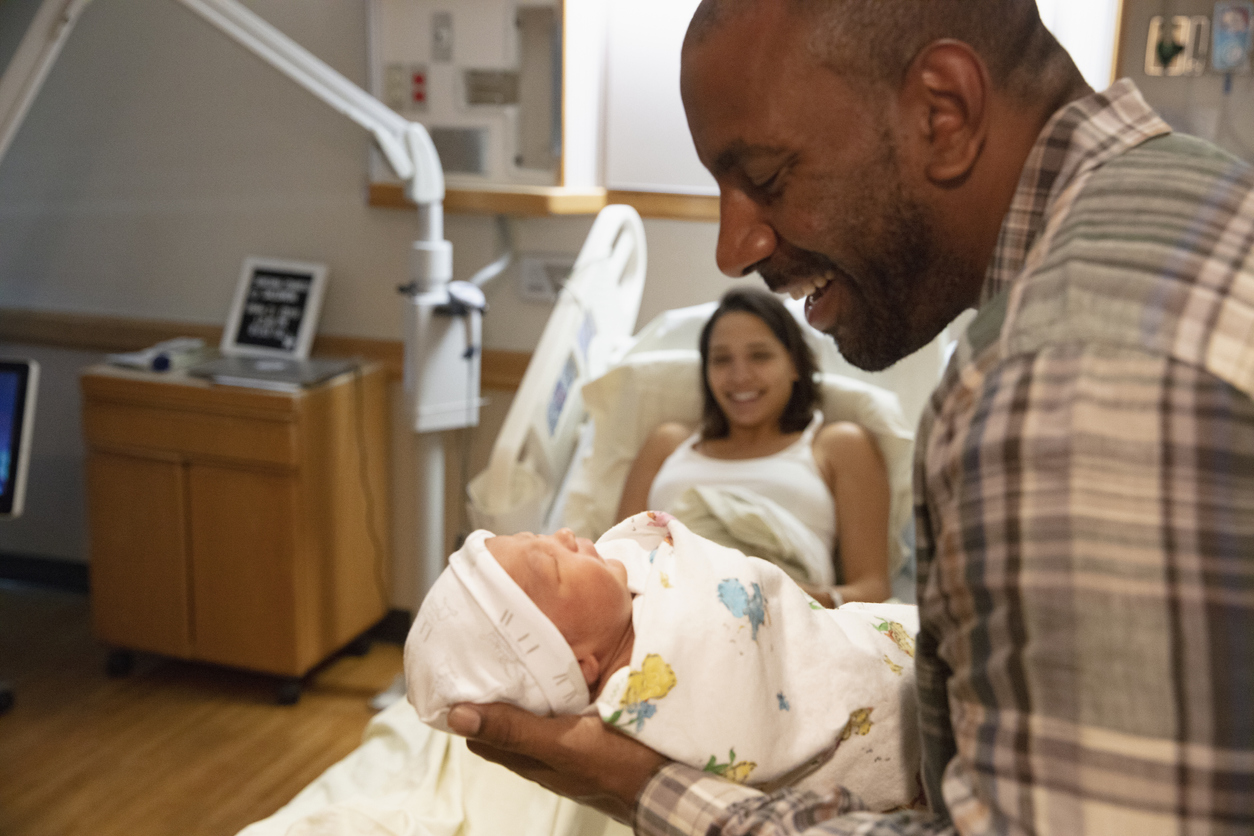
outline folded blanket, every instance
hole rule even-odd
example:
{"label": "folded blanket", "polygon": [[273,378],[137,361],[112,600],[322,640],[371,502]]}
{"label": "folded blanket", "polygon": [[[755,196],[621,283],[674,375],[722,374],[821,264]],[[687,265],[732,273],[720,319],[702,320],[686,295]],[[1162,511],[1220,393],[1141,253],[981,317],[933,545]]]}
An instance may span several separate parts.
{"label": "folded blanket", "polygon": [[632,517],[607,532],[596,545],[601,555],[623,560],[633,592],[635,638],[630,666],[612,674],[595,704],[603,720],[671,758],[739,782],[771,789],[785,784],[817,789],[837,784],[858,793],[870,808],[883,811],[912,804],[919,794],[912,634],[917,631],[916,608],[904,605],[852,605],[827,611],[814,602],[779,567],[701,538],[668,514],[650,512]]}
{"label": "folded blanket", "polygon": [[731,486],[696,486],[684,492],[668,511],[694,533],[720,544],[766,560],[780,567],[795,581],[821,586],[832,586],[837,582],[832,555],[818,536],[778,503],[751,489]]}

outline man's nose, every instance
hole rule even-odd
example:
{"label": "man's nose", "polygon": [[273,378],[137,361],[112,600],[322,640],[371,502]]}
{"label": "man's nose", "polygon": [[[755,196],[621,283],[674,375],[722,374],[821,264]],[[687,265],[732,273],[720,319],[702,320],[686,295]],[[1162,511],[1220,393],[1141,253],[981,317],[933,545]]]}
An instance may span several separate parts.
{"label": "man's nose", "polygon": [[720,193],[720,223],[716,256],[719,270],[730,277],[737,278],[746,275],[760,262],[770,256],[776,249],[777,237],[771,226],[767,224],[761,214],[760,207],[741,190],[734,188],[721,188]]}

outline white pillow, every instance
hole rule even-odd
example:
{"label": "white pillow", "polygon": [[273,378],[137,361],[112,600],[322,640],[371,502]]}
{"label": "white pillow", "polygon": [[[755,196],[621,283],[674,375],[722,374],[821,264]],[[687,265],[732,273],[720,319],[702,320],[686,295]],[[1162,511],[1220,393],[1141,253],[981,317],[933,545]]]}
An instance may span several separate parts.
{"label": "white pillow", "polygon": [[825,422],[848,421],[860,425],[873,435],[885,460],[890,490],[889,531],[891,545],[889,559],[890,576],[895,575],[911,548],[905,532],[913,517],[913,497],[912,492],[914,432],[904,417],[898,397],[886,389],[846,376],[826,373],[820,376],[820,406]]}
{"label": "white pillow", "polygon": [[582,387],[583,400],[594,427],[591,451],[580,461],[571,465],[579,469],[572,477],[563,522],[579,535],[596,539],[616,522],[616,513],[628,472],[639,449],[654,429],[666,422],[679,422],[695,427],[701,416],[702,402],[699,353],[695,350],[673,349],[630,354],[617,366]]}
{"label": "white pillow", "polygon": [[[659,425],[674,421],[696,427],[702,415],[702,392],[699,354],[696,350],[672,349],[627,354],[621,364],[583,386],[583,400],[595,427],[591,451],[575,464],[563,522],[581,535],[595,539],[616,522],[616,514],[626,476],[642,444]],[[903,416],[896,395],[879,387],[837,374],[820,375],[820,406],[826,422],[851,421],[865,427],[875,438],[887,465],[890,487],[890,531],[899,548],[890,550],[890,574],[895,573],[904,558],[906,546],[900,537],[912,514],[911,492],[913,433]]]}

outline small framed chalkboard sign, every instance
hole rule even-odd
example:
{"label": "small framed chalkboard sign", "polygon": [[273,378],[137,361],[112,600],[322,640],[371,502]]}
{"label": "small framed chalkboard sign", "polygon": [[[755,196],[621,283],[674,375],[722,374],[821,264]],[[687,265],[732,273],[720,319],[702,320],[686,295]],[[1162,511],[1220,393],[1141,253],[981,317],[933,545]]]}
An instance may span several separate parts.
{"label": "small framed chalkboard sign", "polygon": [[326,265],[251,256],[245,259],[229,317],[223,332],[220,348],[223,355],[307,358],[317,326],[327,277]]}

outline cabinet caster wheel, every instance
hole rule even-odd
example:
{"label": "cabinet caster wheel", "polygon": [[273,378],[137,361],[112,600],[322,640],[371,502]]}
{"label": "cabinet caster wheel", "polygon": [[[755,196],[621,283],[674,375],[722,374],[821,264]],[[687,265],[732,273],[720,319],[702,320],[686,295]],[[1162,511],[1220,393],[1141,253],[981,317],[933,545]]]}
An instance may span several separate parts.
{"label": "cabinet caster wheel", "polygon": [[286,706],[295,705],[299,700],[301,695],[302,685],[301,680],[296,678],[285,678],[279,682],[276,691],[276,699],[278,704]]}
{"label": "cabinet caster wheel", "polygon": [[372,641],[368,637],[363,635],[355,639],[344,647],[345,654],[357,657],[362,657],[366,655],[370,652],[372,645]]}
{"label": "cabinet caster wheel", "polygon": [[129,675],[133,669],[134,659],[133,653],[128,650],[117,649],[110,651],[105,666],[106,674],[110,677],[121,677]]}

